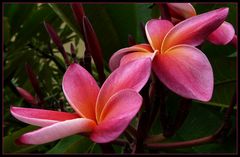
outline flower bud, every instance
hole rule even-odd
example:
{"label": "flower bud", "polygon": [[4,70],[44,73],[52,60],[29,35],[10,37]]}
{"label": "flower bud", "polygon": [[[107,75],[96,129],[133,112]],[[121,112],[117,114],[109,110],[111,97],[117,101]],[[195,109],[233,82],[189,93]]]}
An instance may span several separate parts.
{"label": "flower bud", "polygon": [[54,29],[50,24],[45,21],[44,24],[47,31],[50,37],[53,41],[57,47],[58,49],[61,53],[64,59],[66,64],[69,65],[70,63],[67,56],[66,52],[60,39],[60,38]]}
{"label": "flower bud", "polygon": [[29,92],[24,89],[20,87],[16,87],[17,90],[23,99],[27,102],[33,105],[37,105],[37,101],[35,99]]}

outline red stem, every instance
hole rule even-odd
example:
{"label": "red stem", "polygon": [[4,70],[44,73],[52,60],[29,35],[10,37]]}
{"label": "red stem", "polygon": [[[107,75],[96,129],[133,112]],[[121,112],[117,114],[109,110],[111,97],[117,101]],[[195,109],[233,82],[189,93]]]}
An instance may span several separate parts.
{"label": "red stem", "polygon": [[205,137],[192,140],[188,141],[177,142],[171,143],[165,143],[151,144],[147,144],[147,147],[154,149],[165,148],[177,148],[186,147],[198,145],[208,143],[214,141],[216,139],[214,135],[209,136]]}

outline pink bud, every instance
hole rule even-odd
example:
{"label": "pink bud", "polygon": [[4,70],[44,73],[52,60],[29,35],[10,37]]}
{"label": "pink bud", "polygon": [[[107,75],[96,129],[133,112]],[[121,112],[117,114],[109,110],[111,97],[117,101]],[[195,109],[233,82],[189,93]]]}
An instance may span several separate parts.
{"label": "pink bud", "polygon": [[35,99],[29,92],[24,89],[20,87],[16,87],[17,90],[23,99],[27,102],[33,105],[37,105],[37,101]]}
{"label": "pink bud", "polygon": [[82,24],[83,18],[84,15],[85,17],[84,9],[81,3],[72,3],[71,6],[75,20],[79,25],[81,28],[82,30],[83,22]]}
{"label": "pink bud", "polygon": [[93,58],[94,62],[95,62],[96,66],[99,76],[99,80],[102,84],[104,82],[105,78],[103,60],[101,48],[98,40],[97,37],[96,33],[95,33],[93,28],[90,22],[86,16],[84,16],[83,19],[83,29],[85,40],[86,48],[89,52]]}
{"label": "pink bud", "polygon": [[25,65],[26,71],[30,80],[30,81],[32,85],[32,86],[37,94],[40,100],[43,100],[43,96],[41,91],[40,89],[39,82],[38,82],[36,74],[35,74],[30,66],[29,64],[28,66],[27,62]]}
{"label": "pink bud", "polygon": [[50,24],[45,21],[44,24],[47,31],[50,37],[56,45],[58,49],[61,53],[62,54],[66,64],[69,65],[70,63],[67,56],[66,52],[60,39],[60,38],[54,29]]}

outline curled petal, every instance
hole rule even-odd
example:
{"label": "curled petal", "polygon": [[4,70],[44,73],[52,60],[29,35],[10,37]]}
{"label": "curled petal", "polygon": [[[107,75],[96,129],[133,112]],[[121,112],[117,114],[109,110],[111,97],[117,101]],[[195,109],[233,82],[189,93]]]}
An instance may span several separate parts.
{"label": "curled petal", "polygon": [[193,6],[189,3],[166,3],[170,11],[171,16],[178,19],[183,19],[183,20],[196,15],[196,12]]}
{"label": "curled petal", "polygon": [[97,103],[96,110],[97,120],[99,120],[100,116],[100,115],[105,104],[106,104],[110,97],[121,90],[126,89],[132,89],[136,91],[140,91],[145,84],[147,82],[150,75],[151,69],[151,59],[149,58],[143,58],[145,59],[141,59],[135,60],[117,68],[114,72],[110,75],[102,86],[97,99]]}
{"label": "curled petal", "polygon": [[150,44],[154,50],[161,50],[161,48],[162,42],[165,36],[168,32],[173,26],[173,24],[167,20],[162,20],[155,19],[148,21],[145,26],[145,29],[148,40]]}
{"label": "curled petal", "polygon": [[212,68],[206,56],[198,49],[194,47],[187,45],[178,45],[173,47],[163,54],[156,56],[153,61],[153,69],[156,74],[161,81],[170,89],[181,96],[186,97],[184,98],[194,99],[202,101],[209,101],[211,98],[213,90],[213,73]]}
{"label": "curled petal", "polygon": [[229,23],[225,21],[222,25],[218,27],[215,31],[210,34],[207,39],[212,43],[216,45],[225,45],[229,43],[233,38],[235,33],[235,31],[232,25]]}
{"label": "curled petal", "polygon": [[183,21],[174,26],[167,34],[164,39],[161,50],[162,53],[166,52],[165,51],[173,46],[181,44],[186,44],[194,46],[197,46],[203,42],[207,36],[215,30],[223,23],[227,16],[229,8],[222,8],[220,9],[215,10],[195,16],[194,16]]}
{"label": "curled petal", "polygon": [[120,64],[120,66],[121,66],[137,59],[147,58],[151,58],[152,61],[155,55],[155,53],[141,52],[132,52],[134,53],[126,54],[126,55],[122,57]]}
{"label": "curled petal", "polygon": [[63,79],[62,88],[63,86],[63,91],[68,101],[75,111],[83,117],[93,119],[95,119],[95,109],[96,99],[99,92],[99,88],[96,82],[92,76],[83,68],[78,64],[71,64],[68,68],[64,75]]}
{"label": "curled petal", "polygon": [[27,133],[21,136],[18,140],[18,142],[25,144],[32,144],[36,145],[39,144],[43,144],[57,140],[72,135],[79,133],[91,132],[96,125],[96,123],[92,120],[84,118],[78,118],[76,119],[68,120],[61,122],[56,123],[52,125],[48,126],[32,132]]}
{"label": "curled petal", "polygon": [[40,109],[36,109],[17,107],[11,107],[10,110],[11,114],[17,119],[25,123],[37,126],[41,126],[42,127],[46,126],[51,125],[58,122],[67,120],[72,119],[79,118],[79,115],[77,114],[62,112],[47,110]]}
{"label": "curled petal", "polygon": [[120,65],[120,61],[123,56],[129,53],[136,52],[153,52],[153,51],[150,45],[146,44],[138,44],[140,45],[135,45],[130,47],[121,49],[114,53],[110,59],[109,64],[109,66],[112,71],[119,67]]}
{"label": "curled petal", "polygon": [[117,138],[125,129],[131,121],[134,116],[136,115],[140,108],[142,103],[142,98],[136,91],[129,89],[128,90],[124,90],[120,91],[112,96],[107,103],[104,108],[101,115],[100,121],[97,127],[95,127],[93,132],[91,135],[91,139],[96,142],[99,143],[104,143],[109,142]]}

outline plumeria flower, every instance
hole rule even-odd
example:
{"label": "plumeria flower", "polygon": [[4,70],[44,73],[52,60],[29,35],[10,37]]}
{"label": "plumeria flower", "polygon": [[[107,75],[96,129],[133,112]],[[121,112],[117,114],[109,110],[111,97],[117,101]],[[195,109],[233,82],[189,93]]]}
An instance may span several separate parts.
{"label": "plumeria flower", "polygon": [[131,61],[142,58],[148,57],[152,57],[152,69],[160,80],[170,89],[176,93],[186,98],[199,100],[202,101],[209,101],[211,98],[213,90],[213,73],[212,68],[207,58],[203,52],[195,47],[201,44],[208,35],[219,27],[224,21],[228,13],[228,8],[223,8],[212,11],[189,18],[181,22],[174,26],[172,23],[166,20],[154,19],[151,20],[146,23],[145,28],[147,38],[150,44],[140,44],[118,50],[110,59],[109,65],[111,70],[113,70]]}
{"label": "plumeria flower", "polygon": [[146,83],[150,75],[151,63],[151,59],[147,58],[144,59],[136,60],[118,68],[111,74],[100,88],[92,76],[83,68],[79,65],[74,63],[70,65],[64,75],[62,86],[64,93],[68,101],[76,113],[61,112],[48,110],[24,108],[22,107],[11,107],[11,114],[20,121],[33,125],[43,127],[38,130],[24,134],[17,140],[20,142],[26,144],[42,144],[57,140],[68,136],[80,133],[87,133],[92,141],[99,143],[106,143],[115,140],[124,130],[128,125],[139,110],[142,103],[142,98],[138,93]]}
{"label": "plumeria flower", "polygon": [[[225,45],[229,43],[233,39],[235,32],[233,25],[226,21],[224,21],[218,28],[207,37],[207,40],[216,45]],[[172,17],[172,22],[175,24],[181,21],[186,19],[197,15],[197,14],[193,6],[189,3],[166,3],[167,7],[168,6],[170,13],[170,14]]]}

